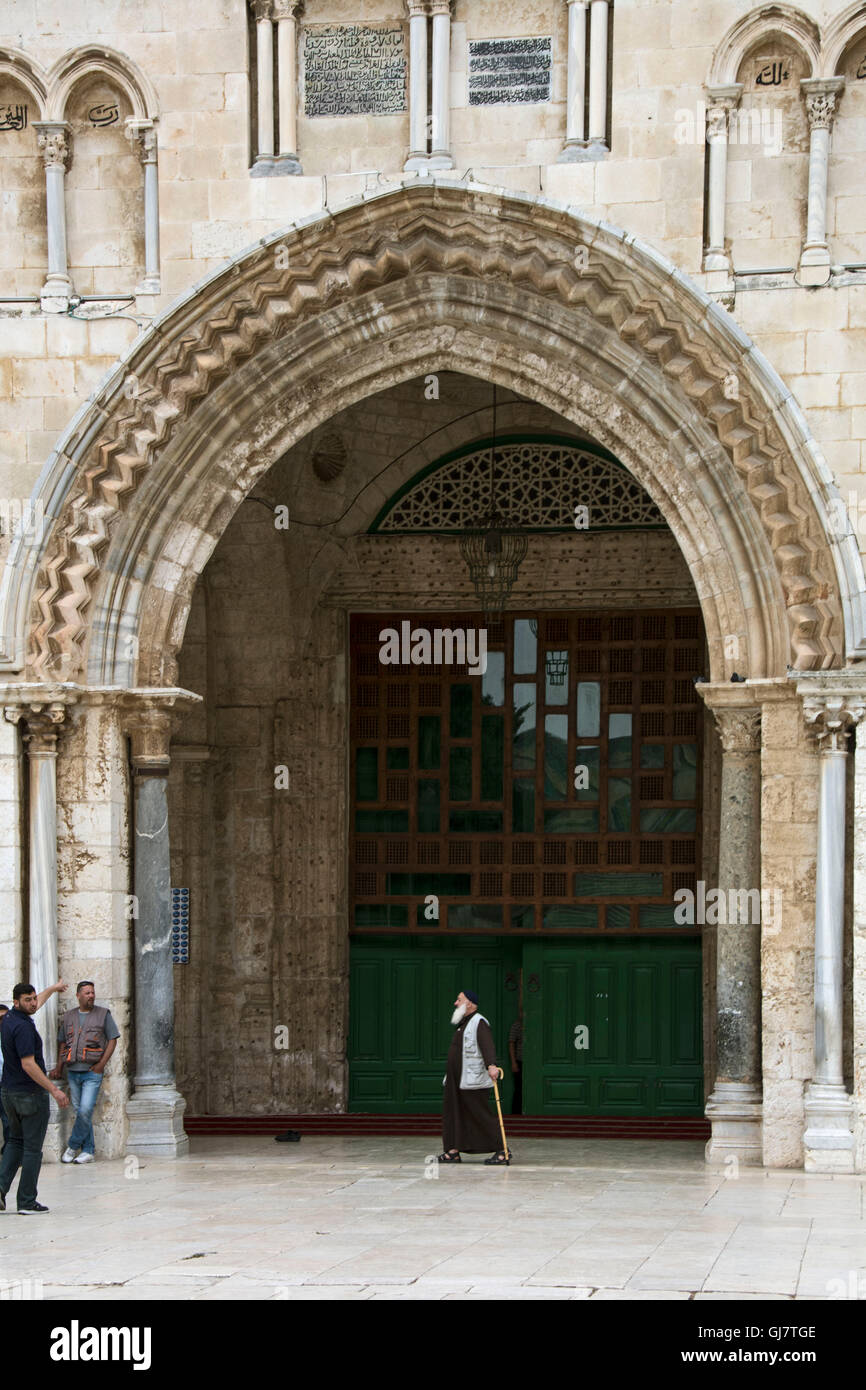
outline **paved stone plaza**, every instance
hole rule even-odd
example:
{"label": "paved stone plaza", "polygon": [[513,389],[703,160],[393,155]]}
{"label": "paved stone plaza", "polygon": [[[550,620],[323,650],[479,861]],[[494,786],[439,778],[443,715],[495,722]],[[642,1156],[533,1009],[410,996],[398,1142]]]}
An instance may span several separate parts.
{"label": "paved stone plaza", "polygon": [[866,1289],[866,1178],[850,1175],[809,1175],[797,1170],[742,1169],[736,1178],[706,1169],[700,1143],[523,1140],[515,1167],[491,1171],[474,1158],[445,1170],[424,1163],[437,1147],[430,1140],[307,1138],[297,1145],[276,1146],[271,1139],[197,1138],[188,1158],[171,1163],[129,1160],[101,1161],[90,1167],[45,1165],[39,1194],[52,1213],[38,1222],[21,1223],[12,1212],[0,1223],[0,1265],[6,1299],[17,1290],[54,1300],[197,1299],[758,1299],[849,1298]]}

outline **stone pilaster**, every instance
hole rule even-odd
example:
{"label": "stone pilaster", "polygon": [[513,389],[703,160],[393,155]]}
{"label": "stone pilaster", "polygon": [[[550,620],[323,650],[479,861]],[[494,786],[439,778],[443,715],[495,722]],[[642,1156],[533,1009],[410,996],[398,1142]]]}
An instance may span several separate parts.
{"label": "stone pilaster", "polygon": [[4,719],[0,724],[0,978],[6,982],[2,992],[2,1002],[10,1003],[8,982],[22,980],[24,941],[22,902],[23,842],[22,829],[22,754],[16,729],[12,723]]}
{"label": "stone pilaster", "polygon": [[854,1171],[854,1106],[843,1079],[843,966],[845,867],[847,735],[866,715],[866,680],[860,672],[829,672],[803,674],[798,680],[797,691],[802,696],[804,717],[817,742],[820,762],[814,956],[814,1007],[815,1031],[813,1076],[806,1090],[804,1147],[806,1171]]}
{"label": "stone pilaster", "polygon": [[273,26],[273,0],[250,0],[255,19],[256,37],[257,133],[257,150],[252,172],[254,176],[268,175],[274,163],[274,147]]}
{"label": "stone pilaster", "polygon": [[727,160],[730,118],[740,99],[742,84],[731,84],[727,86],[707,89],[707,119],[706,137],[709,148],[708,161],[709,165],[707,191],[707,243],[704,254],[703,269],[710,277],[708,287],[715,291],[726,291],[732,287],[732,267],[726,244]]}
{"label": "stone pilaster", "polygon": [[48,257],[48,272],[41,290],[41,307],[43,312],[66,312],[73,285],[68,273],[65,197],[65,173],[71,158],[71,126],[65,121],[33,122],[45,168]]}
{"label": "stone pilaster", "polygon": [[303,172],[298,153],[297,114],[297,25],[304,8],[304,0],[275,0],[274,11],[277,24],[277,63],[279,134],[278,153],[274,172],[282,174],[299,175]]}
{"label": "stone pilaster", "polygon": [[133,1095],[126,1108],[129,1124],[128,1152],[143,1156],[177,1158],[188,1153],[189,1142],[183,1128],[184,1100],[175,1087],[174,1034],[174,998],[170,896],[170,852],[167,791],[171,726],[169,710],[157,700],[145,701],[128,716],[132,750],[134,819],[133,882],[136,908],[134,939],[136,1065]]}
{"label": "stone pilaster", "polygon": [[[18,705],[6,710],[6,718],[21,725],[27,755],[29,788],[28,853],[29,956],[26,973],[38,992],[58,980],[57,899],[57,820],[56,769],[58,732],[66,716],[66,702],[47,700]],[[57,1049],[58,999],[56,993],[47,1000],[39,1014],[37,1024],[42,1039],[47,1072],[55,1066]],[[52,1096],[50,1100],[50,1119],[44,1147],[48,1159],[59,1157],[62,1125],[60,1112]]]}
{"label": "stone pilaster", "polygon": [[585,132],[586,58],[587,0],[566,0],[568,8],[567,100],[565,145],[559,156],[559,162],[573,162],[583,159],[586,145]]}
{"label": "stone pilaster", "polygon": [[590,51],[589,72],[588,139],[590,144],[600,150],[607,147],[608,60],[609,0],[590,0]]}
{"label": "stone pilaster", "polygon": [[129,120],[126,126],[127,137],[136,148],[143,168],[144,184],[145,249],[145,277],[136,288],[136,296],[160,294],[160,231],[159,208],[158,153],[157,131],[153,121],[141,121]]}
{"label": "stone pilaster", "polygon": [[825,284],[830,278],[830,254],[826,236],[827,190],[831,129],[836,109],[837,98],[844,87],[844,78],[838,77],[827,79],[808,79],[800,81],[810,130],[810,145],[806,236],[799,263],[799,275],[802,283],[811,286]]}
{"label": "stone pilaster", "polygon": [[403,171],[422,171],[427,169],[429,159],[427,126],[428,114],[427,58],[428,32],[428,9],[427,0],[406,0],[410,29],[410,149]]}
{"label": "stone pilaster", "polygon": [[431,169],[453,169],[453,159],[450,152],[450,68],[451,46],[451,0],[431,0],[432,30],[432,127],[429,165]]}
{"label": "stone pilaster", "polygon": [[735,1154],[739,1162],[758,1165],[762,1162],[761,1027],[761,925],[751,910],[756,892],[760,903],[761,873],[761,779],[760,756],[761,708],[749,686],[705,685],[698,687],[714,716],[723,748],[720,794],[718,885],[728,909],[719,913],[716,938],[715,1082],[705,1110],[713,1129],[706,1148],[707,1161],[720,1162]]}

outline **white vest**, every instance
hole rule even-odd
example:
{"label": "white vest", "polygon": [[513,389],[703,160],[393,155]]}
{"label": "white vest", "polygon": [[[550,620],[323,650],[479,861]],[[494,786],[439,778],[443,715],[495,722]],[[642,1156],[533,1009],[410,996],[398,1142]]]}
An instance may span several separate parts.
{"label": "white vest", "polygon": [[463,1059],[460,1089],[477,1089],[492,1088],[493,1082],[488,1073],[477,1039],[478,1026],[483,1017],[477,1010],[471,1017],[463,1033]]}

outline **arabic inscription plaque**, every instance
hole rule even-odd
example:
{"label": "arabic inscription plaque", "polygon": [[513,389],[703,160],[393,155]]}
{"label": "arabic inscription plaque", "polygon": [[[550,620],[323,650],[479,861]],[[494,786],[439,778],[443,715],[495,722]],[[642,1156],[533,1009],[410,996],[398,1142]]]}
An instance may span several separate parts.
{"label": "arabic inscription plaque", "polygon": [[533,37],[469,41],[469,106],[547,102],[551,99],[552,43],[551,37]]}
{"label": "arabic inscription plaque", "polygon": [[308,117],[397,114],[406,110],[406,88],[407,70],[404,31],[398,28],[352,25],[348,26],[312,26],[305,31],[304,54],[304,110]]}

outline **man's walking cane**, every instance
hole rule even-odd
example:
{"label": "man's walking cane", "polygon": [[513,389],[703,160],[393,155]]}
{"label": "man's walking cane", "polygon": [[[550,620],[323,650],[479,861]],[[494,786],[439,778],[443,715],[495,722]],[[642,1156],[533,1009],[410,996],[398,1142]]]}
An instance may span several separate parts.
{"label": "man's walking cane", "polygon": [[[511,1154],[507,1144],[501,1107],[497,1081],[494,1077],[493,1082],[496,1105],[502,1138],[502,1151],[506,1155],[505,1164],[510,1164]],[[501,1068],[499,1068],[499,1078],[502,1079],[504,1074]]]}

